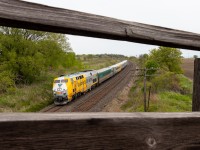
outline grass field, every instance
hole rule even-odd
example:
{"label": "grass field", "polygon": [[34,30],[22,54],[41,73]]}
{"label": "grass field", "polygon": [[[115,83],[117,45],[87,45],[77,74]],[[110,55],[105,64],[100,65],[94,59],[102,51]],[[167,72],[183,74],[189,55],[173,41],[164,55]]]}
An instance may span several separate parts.
{"label": "grass field", "polygon": [[186,58],[182,59],[182,68],[184,72],[184,75],[189,78],[193,80],[194,66],[194,59],[192,58]]}

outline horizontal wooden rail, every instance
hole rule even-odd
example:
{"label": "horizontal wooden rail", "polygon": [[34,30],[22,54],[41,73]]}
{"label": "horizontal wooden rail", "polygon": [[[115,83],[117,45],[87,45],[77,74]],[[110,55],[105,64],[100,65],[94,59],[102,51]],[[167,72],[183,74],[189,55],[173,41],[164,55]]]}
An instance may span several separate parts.
{"label": "horizontal wooden rail", "polygon": [[94,149],[145,149],[143,150],[152,149],[187,149],[200,148],[200,113],[77,113],[67,114],[65,113],[49,114],[32,113],[28,114],[18,113],[12,114],[0,114],[0,143],[1,149]]}
{"label": "horizontal wooden rail", "polygon": [[128,41],[148,44],[165,46],[181,48],[197,50],[200,50],[200,35],[198,34],[172,29],[133,22],[125,21],[102,16],[94,15],[86,13],[69,10],[50,7],[42,5],[25,2],[17,0],[0,0],[0,25],[5,26],[16,27],[30,29],[62,33],[78,35],[94,37],[110,39]]}

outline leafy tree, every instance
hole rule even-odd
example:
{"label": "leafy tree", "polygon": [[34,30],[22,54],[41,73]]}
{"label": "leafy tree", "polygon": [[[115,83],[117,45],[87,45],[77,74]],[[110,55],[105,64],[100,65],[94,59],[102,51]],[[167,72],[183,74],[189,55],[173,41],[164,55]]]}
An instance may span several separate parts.
{"label": "leafy tree", "polygon": [[159,64],[154,60],[148,60],[145,65],[147,69],[151,69],[152,70],[148,70],[147,73],[148,75],[152,75],[156,73],[157,69],[158,67],[159,69]]}
{"label": "leafy tree", "polygon": [[149,55],[147,54],[141,54],[143,55],[139,55],[139,64],[141,67],[145,67],[144,66],[149,57]]}
{"label": "leafy tree", "polygon": [[180,64],[181,66],[181,57],[182,59],[181,54],[182,54],[180,50],[175,48],[161,47],[159,47],[159,48],[151,50],[149,57],[149,60],[153,60],[159,64],[160,68],[164,69],[164,70],[176,73],[182,73],[182,70]]}
{"label": "leafy tree", "polygon": [[0,78],[1,76],[0,84],[6,86],[0,87],[0,91],[4,91],[11,86],[17,83],[32,83],[40,76],[41,72],[50,69],[56,69],[60,67],[60,66],[65,67],[69,67],[74,66],[76,62],[75,55],[72,50],[66,36],[62,34],[57,34],[53,33],[36,31],[30,30],[11,28],[5,27],[0,27]]}

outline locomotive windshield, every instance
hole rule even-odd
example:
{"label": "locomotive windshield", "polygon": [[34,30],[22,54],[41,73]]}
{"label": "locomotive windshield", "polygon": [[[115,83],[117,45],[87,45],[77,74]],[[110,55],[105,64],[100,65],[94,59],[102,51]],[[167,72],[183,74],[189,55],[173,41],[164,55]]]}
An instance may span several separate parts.
{"label": "locomotive windshield", "polygon": [[66,78],[65,80],[61,80],[61,83],[67,83],[68,81]]}
{"label": "locomotive windshield", "polygon": [[60,80],[54,80],[54,83],[60,83]]}

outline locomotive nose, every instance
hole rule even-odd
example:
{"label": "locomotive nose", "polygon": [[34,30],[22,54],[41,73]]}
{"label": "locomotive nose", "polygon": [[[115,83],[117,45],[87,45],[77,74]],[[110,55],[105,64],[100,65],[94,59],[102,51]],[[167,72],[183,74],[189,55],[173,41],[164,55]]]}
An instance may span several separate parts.
{"label": "locomotive nose", "polygon": [[58,90],[53,92],[54,95],[56,95],[60,96],[65,95],[66,97],[67,93],[67,90],[65,89],[61,90]]}

